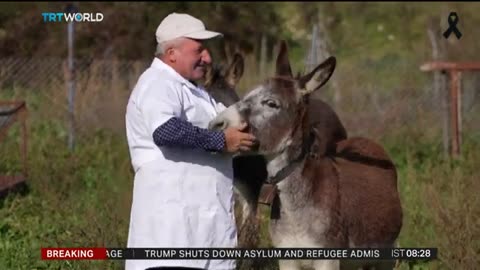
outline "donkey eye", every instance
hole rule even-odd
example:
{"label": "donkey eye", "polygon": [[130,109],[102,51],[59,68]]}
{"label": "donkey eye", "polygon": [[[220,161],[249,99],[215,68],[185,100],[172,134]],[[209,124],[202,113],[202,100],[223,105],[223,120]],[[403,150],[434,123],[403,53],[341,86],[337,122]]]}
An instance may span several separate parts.
{"label": "donkey eye", "polygon": [[267,100],[262,101],[262,104],[265,105],[265,104],[270,107],[273,108],[278,108],[280,107],[278,103],[275,100],[269,99]]}

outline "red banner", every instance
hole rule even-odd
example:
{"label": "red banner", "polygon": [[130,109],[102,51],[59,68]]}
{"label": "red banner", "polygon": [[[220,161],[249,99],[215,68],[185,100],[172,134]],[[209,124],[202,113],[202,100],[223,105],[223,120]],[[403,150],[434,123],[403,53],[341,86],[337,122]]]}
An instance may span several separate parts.
{"label": "red banner", "polygon": [[43,260],[92,260],[99,259],[97,260],[107,259],[107,248],[41,248],[41,255]]}

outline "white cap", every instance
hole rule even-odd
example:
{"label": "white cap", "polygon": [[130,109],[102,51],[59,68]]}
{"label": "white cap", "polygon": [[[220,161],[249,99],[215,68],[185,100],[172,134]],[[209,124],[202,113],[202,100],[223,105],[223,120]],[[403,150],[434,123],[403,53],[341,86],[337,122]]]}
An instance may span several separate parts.
{"label": "white cap", "polygon": [[192,16],[187,14],[176,13],[172,13],[165,17],[157,28],[156,33],[156,39],[158,43],[174,39],[180,37],[186,37],[194,39],[200,39],[200,40],[212,38],[223,34],[220,33],[206,30],[204,23],[198,19]]}

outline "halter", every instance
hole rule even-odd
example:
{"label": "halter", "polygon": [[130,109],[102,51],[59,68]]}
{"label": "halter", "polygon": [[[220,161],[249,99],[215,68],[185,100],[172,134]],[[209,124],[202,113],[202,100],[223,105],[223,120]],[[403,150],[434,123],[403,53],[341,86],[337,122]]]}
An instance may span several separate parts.
{"label": "halter", "polygon": [[275,185],[276,185],[287,177],[293,170],[305,157],[308,153],[310,153],[311,146],[312,146],[315,139],[315,133],[311,130],[308,137],[304,142],[302,146],[302,149],[299,155],[294,159],[286,166],[280,170],[277,174],[268,178],[269,182]]}
{"label": "halter", "polygon": [[[268,178],[269,183],[264,183],[261,188],[259,195],[258,203],[269,206],[270,210],[270,219],[280,219],[280,203],[278,195],[278,189],[277,184],[285,179],[304,158],[307,154],[311,154],[311,148],[316,138],[316,134],[313,128],[310,132],[309,137],[304,142],[302,146],[302,150],[300,154],[291,162],[286,166],[280,170],[277,174],[273,176]],[[260,219],[260,211],[257,210],[257,214],[256,215],[257,219]]]}

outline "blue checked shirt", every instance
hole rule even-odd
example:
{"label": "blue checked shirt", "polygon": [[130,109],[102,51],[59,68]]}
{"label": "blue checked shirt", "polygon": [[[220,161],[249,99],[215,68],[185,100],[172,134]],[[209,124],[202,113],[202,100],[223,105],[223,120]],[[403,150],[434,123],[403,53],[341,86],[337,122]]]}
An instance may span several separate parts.
{"label": "blue checked shirt", "polygon": [[209,151],[214,151],[219,152],[223,150],[225,146],[225,137],[223,131],[213,131],[197,127],[185,120],[176,117],[172,117],[167,121],[156,129],[153,134],[153,140],[157,146],[181,146],[191,148],[200,148]]}

